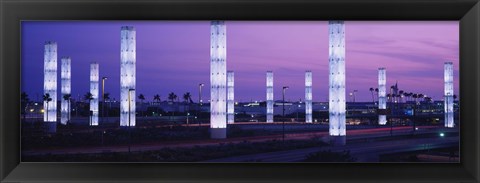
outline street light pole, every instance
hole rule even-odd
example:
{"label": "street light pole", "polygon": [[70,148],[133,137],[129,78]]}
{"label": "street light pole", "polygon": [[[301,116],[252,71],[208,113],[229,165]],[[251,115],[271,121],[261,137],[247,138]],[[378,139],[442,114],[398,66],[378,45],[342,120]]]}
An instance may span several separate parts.
{"label": "street light pole", "polygon": [[104,92],[105,80],[109,79],[106,77],[102,77],[102,100],[103,100],[102,104],[103,102],[102,106],[102,122],[104,122],[104,119],[103,118],[105,117],[104,113],[105,115],[105,97],[104,93],[105,94]]}
{"label": "street light pole", "polygon": [[282,134],[282,140],[284,144],[285,138],[285,90],[289,88],[288,86],[283,86],[282,91],[282,102],[283,112],[282,114],[283,118],[282,131],[283,136]]}
{"label": "street light pole", "polygon": [[413,135],[415,135],[416,127],[417,113],[417,101],[415,101],[414,109],[414,113],[413,128]]}
{"label": "street light pole", "polygon": [[199,104],[202,105],[202,98],[201,100],[202,92],[202,87],[205,85],[202,83],[200,84],[199,85]]}
{"label": "street light pole", "polygon": [[[204,85],[205,84],[201,83],[199,85],[199,108],[197,112],[197,116],[196,118],[195,118],[197,121],[197,117],[198,117],[199,117],[199,113],[201,110],[202,101],[201,99],[202,93],[201,95],[202,89],[202,88]],[[199,119],[198,122],[199,128],[201,125],[201,123]]]}

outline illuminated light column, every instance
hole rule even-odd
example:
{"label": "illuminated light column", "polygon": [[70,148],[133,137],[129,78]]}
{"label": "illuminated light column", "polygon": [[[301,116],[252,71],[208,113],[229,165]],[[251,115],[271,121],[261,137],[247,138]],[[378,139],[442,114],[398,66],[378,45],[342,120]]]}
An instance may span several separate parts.
{"label": "illuminated light column", "polygon": [[44,121],[48,132],[52,132],[52,133],[56,132],[57,110],[57,43],[49,41],[45,43],[44,52],[44,94],[49,94],[50,101],[44,101]]}
{"label": "illuminated light column", "polygon": [[273,72],[271,71],[267,71],[266,76],[266,116],[266,122],[269,123],[274,122],[273,113],[273,98],[274,100],[273,93]]}
{"label": "illuminated light column", "polygon": [[67,95],[71,95],[71,58],[69,57],[63,57],[61,60],[61,94],[62,92],[61,99],[61,124],[66,125],[68,121],[70,118],[70,113],[71,109],[70,106],[70,102],[69,100],[65,100],[64,96]]}
{"label": "illuminated light column", "polygon": [[449,128],[453,128],[455,124],[454,123],[454,117],[453,106],[454,102],[453,95],[454,91],[453,90],[453,63],[451,62],[446,62],[444,65],[444,92],[445,96],[444,103],[444,112],[445,120],[444,118],[445,124],[444,122],[445,127]]}
{"label": "illuminated light column", "polygon": [[228,71],[227,74],[227,121],[229,124],[234,123],[234,83],[234,72],[232,71]]}
{"label": "illuminated light column", "polygon": [[90,119],[91,119],[90,124],[92,126],[98,126],[99,103],[99,64],[97,63],[91,63],[90,68],[90,92],[92,95],[92,100],[90,100],[90,110],[92,113]]}
{"label": "illuminated light column", "polygon": [[[384,68],[379,68],[378,71],[378,109],[381,109],[378,111],[385,111],[386,107],[386,69]],[[385,125],[387,121],[386,119],[386,115],[379,115],[378,117],[378,121],[379,125]]]}
{"label": "illuminated light column", "polygon": [[329,132],[330,136],[334,136],[338,137],[337,139],[341,144],[345,144],[346,126],[345,122],[346,118],[345,85],[345,26],[343,21],[329,21]]}
{"label": "illuminated light column", "polygon": [[306,123],[312,123],[312,72],[310,71],[306,71],[305,74],[305,112],[306,116],[305,119]]}
{"label": "illuminated light column", "polygon": [[227,98],[226,93],[226,26],[224,21],[211,21],[211,47],[210,52],[211,56],[210,67],[211,71],[210,80],[210,84],[211,88],[210,93],[210,109],[211,117],[210,115],[211,138],[226,138],[226,106],[227,108],[226,101]]}
{"label": "illuminated light column", "polygon": [[[136,83],[136,32],[134,26],[122,26],[121,29],[121,41],[120,70],[120,97],[121,101],[120,106],[120,126],[135,126],[136,119],[135,115],[136,104],[135,106],[136,97],[131,97],[129,102],[129,89],[135,89]],[[130,96],[135,96],[135,90],[130,92]]]}

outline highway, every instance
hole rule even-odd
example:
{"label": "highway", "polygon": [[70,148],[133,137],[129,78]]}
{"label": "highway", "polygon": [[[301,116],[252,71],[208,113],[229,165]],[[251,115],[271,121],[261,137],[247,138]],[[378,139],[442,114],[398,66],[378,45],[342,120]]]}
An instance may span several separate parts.
{"label": "highway", "polygon": [[349,150],[351,155],[357,159],[357,162],[379,162],[378,156],[382,154],[405,152],[447,147],[454,147],[459,145],[458,136],[446,137],[445,138],[439,137],[432,138],[406,139],[365,143],[348,144],[344,146],[333,146],[308,148],[302,149],[255,154],[209,160],[205,162],[246,162],[250,161],[271,162],[294,162],[303,161],[308,154],[326,150],[330,150],[333,152],[342,152],[345,150]]}
{"label": "highway", "polygon": [[[178,147],[187,147],[211,145],[217,145],[220,143],[238,143],[246,141],[253,142],[259,142],[271,140],[281,140],[283,135],[279,134],[277,135],[245,137],[221,139],[206,139],[182,141],[176,141],[162,142],[138,144],[133,144],[131,147],[131,151],[143,151],[158,150],[167,147],[173,148]],[[128,145],[111,145],[109,146],[102,146],[70,147],[57,147],[41,149],[34,149],[22,151],[23,155],[59,154],[95,153],[110,152],[128,152]],[[380,137],[386,137],[390,136],[390,127],[386,128],[363,129],[353,130],[347,130],[347,141],[359,139],[366,139]],[[322,132],[308,132],[287,134],[285,137],[286,140],[293,140],[310,139],[315,137],[320,138],[328,138],[328,134],[327,130]],[[446,129],[429,126],[420,127],[416,134],[433,133],[438,133],[439,130],[444,131],[454,131],[457,129]],[[394,127],[394,136],[411,134],[411,127]],[[365,144],[361,145],[365,147]]]}

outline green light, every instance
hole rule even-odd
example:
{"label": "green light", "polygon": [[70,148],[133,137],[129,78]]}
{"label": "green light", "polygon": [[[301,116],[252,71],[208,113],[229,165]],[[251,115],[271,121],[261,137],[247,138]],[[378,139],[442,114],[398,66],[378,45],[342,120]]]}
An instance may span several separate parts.
{"label": "green light", "polygon": [[444,133],[440,133],[440,137],[444,137]]}

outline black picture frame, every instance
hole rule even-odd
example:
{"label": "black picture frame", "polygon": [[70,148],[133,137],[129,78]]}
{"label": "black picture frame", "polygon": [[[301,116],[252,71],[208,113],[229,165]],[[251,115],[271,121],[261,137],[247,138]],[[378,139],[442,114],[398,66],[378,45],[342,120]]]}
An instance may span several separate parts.
{"label": "black picture frame", "polygon": [[[343,182],[479,182],[480,178],[479,116],[480,30],[480,6],[477,0],[306,0],[136,0],[62,0],[0,0],[0,39],[1,43],[0,60],[0,181],[5,182],[138,182],[146,181],[153,182],[171,181],[186,182]],[[460,134],[461,141],[460,150],[461,163],[427,163],[423,164],[407,163],[267,163],[20,163],[20,89],[21,73],[20,42],[21,38],[20,25],[21,20],[217,20],[227,20],[414,20],[460,20],[460,99],[461,117]]]}

